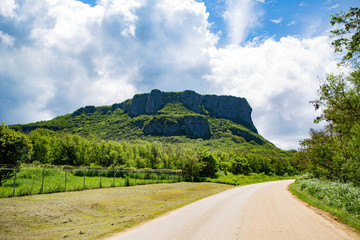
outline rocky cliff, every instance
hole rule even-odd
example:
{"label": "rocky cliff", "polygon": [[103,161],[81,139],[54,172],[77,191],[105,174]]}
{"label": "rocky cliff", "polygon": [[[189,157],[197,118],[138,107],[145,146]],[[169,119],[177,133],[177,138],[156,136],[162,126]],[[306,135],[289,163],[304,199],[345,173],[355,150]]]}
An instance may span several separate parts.
{"label": "rocky cliff", "polygon": [[161,109],[167,104],[177,102],[182,104],[186,108],[198,114],[207,115],[219,118],[225,118],[237,123],[241,124],[256,134],[257,130],[252,122],[251,115],[252,109],[245,98],[231,96],[201,95],[193,91],[175,92],[163,92],[156,89],[148,93],[135,95],[131,100],[128,100],[118,105],[126,113],[133,117],[145,114],[154,114]]}
{"label": "rocky cliff", "polygon": [[191,138],[195,139],[199,138],[208,139],[212,136],[211,135],[208,123],[205,117],[200,115],[198,116],[188,116],[184,115],[186,116],[168,118],[167,116],[160,116],[152,118],[148,123],[144,126],[143,131],[145,135],[162,136],[171,136],[182,135]]}

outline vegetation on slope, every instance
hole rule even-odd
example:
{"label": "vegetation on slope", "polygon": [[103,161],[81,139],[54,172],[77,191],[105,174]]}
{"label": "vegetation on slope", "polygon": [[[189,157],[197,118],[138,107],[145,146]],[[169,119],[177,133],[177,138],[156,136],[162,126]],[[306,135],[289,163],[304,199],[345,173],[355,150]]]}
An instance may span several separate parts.
{"label": "vegetation on slope", "polygon": [[[24,132],[23,136],[30,140],[32,147],[29,158],[22,162],[56,165],[89,166],[98,166],[114,168],[129,168],[140,169],[145,168],[182,170],[184,178],[188,180],[198,180],[202,177],[211,177],[221,170],[225,175],[228,173],[237,174],[264,173],[268,175],[297,174],[297,168],[290,159],[295,151],[284,151],[277,148],[258,134],[231,120],[197,113],[184,106],[181,102],[170,102],[154,114],[145,114],[133,117],[123,111],[118,103],[111,106],[97,107],[89,106],[79,109],[73,113],[57,117],[49,121],[45,121],[23,125],[15,125],[10,128]],[[146,134],[149,128],[158,131],[165,131],[161,128],[167,128],[168,134]],[[210,135],[205,138],[197,137],[197,132],[208,131]],[[127,100],[123,105],[130,104]]]}

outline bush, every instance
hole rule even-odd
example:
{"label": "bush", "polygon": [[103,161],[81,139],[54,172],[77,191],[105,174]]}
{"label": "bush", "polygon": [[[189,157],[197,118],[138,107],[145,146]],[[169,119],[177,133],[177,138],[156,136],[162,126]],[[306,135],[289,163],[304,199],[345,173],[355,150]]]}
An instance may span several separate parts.
{"label": "bush", "polygon": [[322,201],[326,204],[333,207],[342,209],[347,211],[347,212],[356,214],[360,219],[360,188],[355,186],[351,183],[346,183],[334,182],[316,179],[298,179],[296,184],[299,185],[301,190],[307,192],[311,195]]}

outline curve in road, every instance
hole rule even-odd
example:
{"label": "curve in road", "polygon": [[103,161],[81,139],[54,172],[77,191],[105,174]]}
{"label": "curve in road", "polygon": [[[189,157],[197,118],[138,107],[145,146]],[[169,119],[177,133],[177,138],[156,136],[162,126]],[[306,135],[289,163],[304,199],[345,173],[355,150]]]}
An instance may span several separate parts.
{"label": "curve in road", "polygon": [[244,239],[248,240],[275,239],[279,239],[334,240],[360,239],[360,234],[348,227],[334,220],[324,218],[309,208],[302,202],[294,197],[287,189],[288,185],[294,181],[292,180],[271,182],[256,184],[234,188],[213,196],[195,202],[149,222],[110,238],[112,240],[166,240],[170,239],[175,240],[227,240]]}

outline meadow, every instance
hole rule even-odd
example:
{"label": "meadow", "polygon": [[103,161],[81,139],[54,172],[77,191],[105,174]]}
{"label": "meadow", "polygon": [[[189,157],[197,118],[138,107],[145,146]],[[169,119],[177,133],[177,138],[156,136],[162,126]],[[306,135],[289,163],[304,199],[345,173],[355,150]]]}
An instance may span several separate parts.
{"label": "meadow", "polygon": [[153,184],[137,186],[108,188],[73,192],[65,192],[50,194],[42,194],[11,198],[0,198],[0,239],[14,240],[19,239],[29,240],[71,239],[101,239],[115,234],[138,224],[155,218],[160,215],[200,199],[223,191],[233,187],[229,185],[206,183],[186,183],[182,182],[170,184]]}
{"label": "meadow", "polygon": [[[182,178],[179,172],[173,171],[168,171],[126,170],[110,170],[106,169],[101,170],[97,169],[20,169],[0,187],[0,198],[38,194],[72,191],[77,191],[90,189],[116,187],[120,187],[140,185],[159,183],[173,183],[182,181]],[[15,170],[6,170],[9,171],[15,172]]]}

